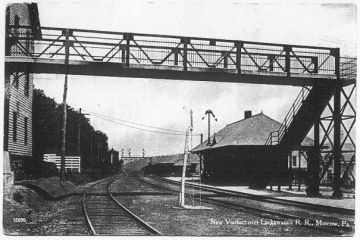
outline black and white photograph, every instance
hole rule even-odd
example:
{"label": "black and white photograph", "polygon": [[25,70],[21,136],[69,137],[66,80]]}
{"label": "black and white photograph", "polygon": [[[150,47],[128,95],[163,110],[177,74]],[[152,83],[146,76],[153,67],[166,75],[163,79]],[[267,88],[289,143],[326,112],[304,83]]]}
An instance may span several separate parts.
{"label": "black and white photograph", "polygon": [[356,170],[356,82],[357,78],[358,2],[352,1],[330,0],[326,1],[224,0],[35,0],[27,2],[9,0],[2,2],[1,74],[4,78],[1,100],[3,165],[2,190],[2,236],[70,236],[89,237],[94,236],[245,237],[355,237]]}

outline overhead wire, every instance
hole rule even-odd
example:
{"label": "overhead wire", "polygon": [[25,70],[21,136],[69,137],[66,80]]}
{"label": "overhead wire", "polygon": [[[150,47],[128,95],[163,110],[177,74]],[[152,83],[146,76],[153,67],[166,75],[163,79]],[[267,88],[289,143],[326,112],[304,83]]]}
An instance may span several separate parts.
{"label": "overhead wire", "polygon": [[109,116],[98,113],[93,112],[85,110],[87,112],[91,114],[97,114],[97,115],[111,119],[117,120],[122,122],[129,123],[135,125],[146,127],[157,129],[161,130],[168,131],[176,133],[180,133],[183,134],[183,131],[181,131],[170,129],[157,127],[140,123],[130,121],[121,119],[119,118]]}
{"label": "overhead wire", "polygon": [[[87,111],[88,112],[92,115],[101,119],[123,126],[139,130],[144,131],[156,133],[169,135],[178,136],[184,136],[187,134],[181,132],[177,130],[171,130],[167,132],[163,131],[159,131],[150,129],[147,129],[130,125],[119,122],[112,119],[110,119],[114,117],[111,117],[96,113]],[[145,125],[147,126],[155,128],[158,128],[149,125]],[[194,134],[194,136],[200,136],[200,134]],[[141,124],[144,125],[146,124]],[[116,119],[115,117],[114,119]],[[128,122],[130,122],[129,120]]]}

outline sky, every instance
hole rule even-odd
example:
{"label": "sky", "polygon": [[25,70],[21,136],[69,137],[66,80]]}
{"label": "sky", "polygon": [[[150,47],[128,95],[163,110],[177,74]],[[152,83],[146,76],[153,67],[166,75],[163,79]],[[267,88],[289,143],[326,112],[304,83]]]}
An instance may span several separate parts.
{"label": "sky", "polygon": [[[176,0],[159,1],[155,0],[141,1],[38,1],[40,24],[44,26],[159,34],[216,38],[334,47],[340,47],[342,55],[355,55],[357,37],[356,18],[356,6],[352,4],[336,4],[332,1],[328,4],[313,3],[309,1],[295,4],[290,4],[284,1],[269,1],[255,2],[234,0],[230,1],[198,1]],[[207,134],[207,121],[202,119],[206,110],[211,109],[217,118],[217,122],[212,121],[211,132],[220,130],[228,124],[243,119],[245,110],[251,110],[254,115],[261,112],[281,122],[301,88],[293,87],[247,84],[180,81],[168,80],[107,77],[69,76],[68,104],[76,109],[82,108],[84,112],[92,112],[143,124],[185,132],[189,124],[189,112],[191,108],[194,113],[194,132]],[[144,147],[146,155],[161,155],[184,152],[184,136],[153,133],[130,128],[106,121],[91,114],[88,117],[95,128],[104,132],[109,138],[109,146],[118,150],[132,148],[132,154],[140,156]],[[47,95],[55,99],[58,103],[62,102],[64,75],[37,74],[34,82],[35,87],[44,90]],[[201,140],[197,135],[193,140],[193,147]]]}

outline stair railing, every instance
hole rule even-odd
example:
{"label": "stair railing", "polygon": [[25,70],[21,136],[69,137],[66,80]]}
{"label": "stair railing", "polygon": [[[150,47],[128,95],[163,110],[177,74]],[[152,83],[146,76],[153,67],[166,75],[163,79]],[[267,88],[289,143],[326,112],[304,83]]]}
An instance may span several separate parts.
{"label": "stair railing", "polygon": [[[289,127],[301,106],[307,97],[309,93],[312,88],[311,86],[307,86],[302,88],[302,89],[296,98],[290,109],[286,115],[279,129],[275,131],[270,132],[269,136],[266,141],[264,145],[275,145],[279,144],[286,133]],[[350,57],[342,57],[340,60],[340,75],[342,79],[355,79],[357,72],[357,59]]]}
{"label": "stair railing", "polygon": [[307,97],[312,87],[310,86],[305,86],[307,87],[303,87],[293,103],[290,109],[286,115],[279,129],[275,131],[270,132],[269,136],[265,143],[265,145],[274,145],[279,144],[286,133],[288,129],[294,118],[298,112],[301,106]]}
{"label": "stair railing", "polygon": [[271,131],[269,136],[267,140],[266,141],[265,145],[274,145],[278,144],[278,140],[279,132],[278,130],[274,131]]}

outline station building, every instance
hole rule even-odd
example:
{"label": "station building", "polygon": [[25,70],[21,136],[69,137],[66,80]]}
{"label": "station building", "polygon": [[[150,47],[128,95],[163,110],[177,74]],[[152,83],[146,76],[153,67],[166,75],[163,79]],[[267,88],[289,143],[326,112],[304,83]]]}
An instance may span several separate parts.
{"label": "station building", "polygon": [[[306,178],[308,167],[308,157],[306,151],[298,150],[300,151],[293,151],[289,157],[289,177],[294,183],[298,183],[299,180],[302,183],[306,183]],[[342,155],[341,168],[341,175],[344,176],[344,180],[348,180],[353,181],[355,178],[355,163],[353,151],[355,150],[353,145],[350,143],[345,143],[342,149],[343,151]],[[323,185],[328,186],[332,185],[334,176],[334,163],[332,157],[332,150],[330,146],[326,146],[324,153],[322,154],[322,158],[320,162],[320,172],[323,176],[320,183]],[[308,138],[308,144],[312,144],[309,140],[313,141]]]}
{"label": "station building", "polygon": [[[177,177],[181,177],[184,164],[184,154],[173,154],[175,155],[170,155],[150,157],[149,161],[147,166],[145,166],[144,171],[147,173],[155,174],[159,176],[167,177],[172,176]],[[199,174],[199,157],[194,154],[189,154],[186,168],[186,172],[187,176],[191,176]]]}
{"label": "station building", "polygon": [[[32,113],[33,91],[33,74],[25,72],[9,72],[5,71],[4,113],[4,153],[3,151],[5,181],[12,181],[12,172],[15,171],[16,175],[22,174],[24,161],[30,161],[32,157]],[[34,47],[33,40],[41,38],[41,34],[38,10],[36,3],[16,3],[7,5],[6,12],[6,47],[5,51],[7,56],[16,56],[25,55],[34,51]],[[12,40],[11,36],[16,36],[19,40]],[[21,41],[21,37],[28,39]]]}
{"label": "station building", "polygon": [[262,112],[253,116],[250,111],[246,111],[244,119],[230,124],[213,135],[210,139],[211,144],[209,145],[207,140],[203,142],[192,150],[192,153],[199,155],[201,162],[202,173],[201,175],[204,180],[208,180],[212,182],[233,182],[237,184],[251,185],[256,182],[261,178],[264,181],[259,184],[264,186],[268,185],[287,184],[289,177],[289,168],[293,166],[298,166],[299,160],[304,166],[298,171],[302,171],[306,168],[305,161],[305,156],[299,151],[305,151],[313,147],[313,139],[306,137],[299,148],[295,150],[289,155],[279,155],[280,152],[277,146],[266,146],[265,143],[269,136],[270,132],[278,130],[282,124],[267,116]]}
{"label": "station building", "polygon": [[119,159],[119,151],[117,151],[113,148],[112,148],[106,152],[105,162],[104,165],[106,165],[108,169],[106,170],[113,173],[118,173],[122,172],[123,165],[123,161]]}

